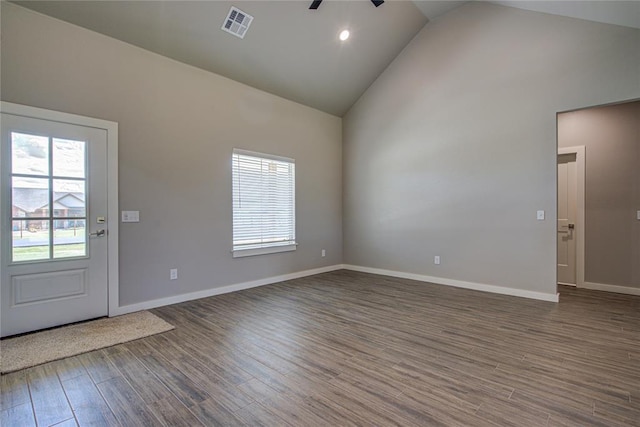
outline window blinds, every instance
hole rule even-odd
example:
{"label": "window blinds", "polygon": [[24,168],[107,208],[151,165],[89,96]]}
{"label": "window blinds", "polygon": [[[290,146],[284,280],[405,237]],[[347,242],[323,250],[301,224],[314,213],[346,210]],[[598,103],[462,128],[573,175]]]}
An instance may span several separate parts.
{"label": "window blinds", "polygon": [[232,161],[233,201],[233,250],[237,251],[291,245],[295,245],[295,163],[293,159],[234,149]]}

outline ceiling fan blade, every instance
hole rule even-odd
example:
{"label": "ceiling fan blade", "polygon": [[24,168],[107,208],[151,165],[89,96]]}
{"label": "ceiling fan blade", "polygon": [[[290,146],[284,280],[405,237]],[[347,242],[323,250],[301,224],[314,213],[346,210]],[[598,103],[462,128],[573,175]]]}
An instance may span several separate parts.
{"label": "ceiling fan blade", "polygon": [[380,5],[384,3],[384,0],[371,0],[372,4],[373,3],[375,7],[379,7]]}
{"label": "ceiling fan blade", "polygon": [[310,9],[314,10],[318,9],[318,8],[322,2],[322,0],[314,0],[309,8]]}

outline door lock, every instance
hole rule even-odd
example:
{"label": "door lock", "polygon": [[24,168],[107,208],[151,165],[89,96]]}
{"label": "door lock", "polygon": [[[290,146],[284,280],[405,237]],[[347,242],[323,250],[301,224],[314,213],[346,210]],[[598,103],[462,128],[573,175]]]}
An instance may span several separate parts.
{"label": "door lock", "polygon": [[104,229],[100,229],[93,233],[90,233],[89,236],[94,237],[102,237],[106,235],[106,230]]}
{"label": "door lock", "polygon": [[569,223],[568,226],[569,229],[572,230],[575,228],[575,224],[571,223]]}

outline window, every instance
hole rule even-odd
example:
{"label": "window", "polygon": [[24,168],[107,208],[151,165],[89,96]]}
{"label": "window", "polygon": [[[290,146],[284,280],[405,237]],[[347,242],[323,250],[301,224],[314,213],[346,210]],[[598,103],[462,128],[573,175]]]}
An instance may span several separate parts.
{"label": "window", "polygon": [[15,132],[10,132],[11,160],[12,262],[41,261],[65,258],[87,256],[86,205],[87,178],[86,173],[87,153],[85,141],[79,141]]}
{"label": "window", "polygon": [[239,257],[296,250],[295,234],[295,160],[287,158],[235,149],[234,148],[232,162],[233,202],[233,257]]}

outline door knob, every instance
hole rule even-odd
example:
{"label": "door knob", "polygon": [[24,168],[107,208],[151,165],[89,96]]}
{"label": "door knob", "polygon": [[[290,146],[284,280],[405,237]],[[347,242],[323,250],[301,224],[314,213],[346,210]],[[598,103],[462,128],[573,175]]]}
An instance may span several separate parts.
{"label": "door knob", "polygon": [[89,236],[94,237],[102,237],[106,235],[106,230],[104,229],[100,229],[93,233],[90,233]]}

